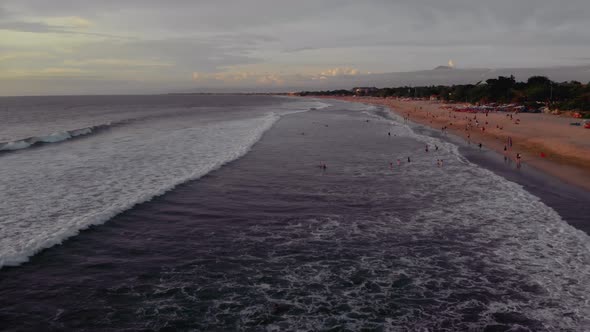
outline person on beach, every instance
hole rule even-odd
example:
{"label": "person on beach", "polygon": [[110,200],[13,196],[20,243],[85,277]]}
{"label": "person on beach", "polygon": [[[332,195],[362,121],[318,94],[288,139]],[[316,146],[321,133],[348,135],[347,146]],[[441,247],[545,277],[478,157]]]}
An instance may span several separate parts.
{"label": "person on beach", "polygon": [[521,155],[522,154],[518,153],[516,155],[517,164],[517,168],[520,168],[521,166]]}
{"label": "person on beach", "polygon": [[480,150],[482,149],[482,144],[481,141],[478,145]]}

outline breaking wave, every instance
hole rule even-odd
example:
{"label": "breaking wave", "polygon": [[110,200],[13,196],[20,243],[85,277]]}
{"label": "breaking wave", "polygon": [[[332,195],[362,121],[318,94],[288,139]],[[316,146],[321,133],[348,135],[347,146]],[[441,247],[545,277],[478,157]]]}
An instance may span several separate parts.
{"label": "breaking wave", "polygon": [[123,123],[126,121],[120,121],[122,122],[111,123],[111,122],[94,126],[65,131],[59,131],[43,136],[37,136],[6,142],[0,142],[0,153],[3,153],[25,149],[38,146],[45,144],[50,144],[63,142],[75,138],[92,134],[112,127]]}
{"label": "breaking wave", "polygon": [[[159,158],[153,159],[148,163],[135,161],[138,156],[132,153],[152,146],[150,140],[126,146],[131,149],[124,152],[125,156],[119,155],[121,167],[107,178],[97,170],[88,169],[80,171],[83,160],[66,164],[52,161],[49,155],[54,152],[48,151],[44,159],[50,166],[44,169],[45,175],[44,179],[35,178],[36,172],[31,169],[19,179],[20,189],[15,174],[2,174],[3,178],[10,179],[22,194],[27,194],[32,197],[46,192],[45,199],[27,210],[24,205],[31,205],[25,200],[19,200],[19,196],[7,196],[0,204],[5,215],[0,218],[0,223],[7,226],[0,239],[0,266],[14,266],[28,261],[29,257],[44,249],[51,247],[93,225],[101,224],[118,214],[140,203],[148,201],[187,181],[196,179],[246,154],[261,137],[281,116],[271,113],[261,118],[236,121],[227,121],[204,128],[188,128],[176,131],[158,139],[170,144],[172,142],[184,142],[189,144],[177,144],[181,149],[170,149]],[[53,183],[54,174],[63,177],[65,172],[85,183],[75,185],[66,179]],[[192,153],[186,152],[191,158],[186,158],[182,152],[191,146],[196,149]],[[100,163],[100,159],[92,157],[93,164]],[[19,167],[15,165],[14,170],[24,170],[27,166]],[[70,149],[73,154],[79,151]],[[223,137],[231,138],[224,141]]]}
{"label": "breaking wave", "polygon": [[[35,137],[4,143],[0,148],[0,152],[15,151],[46,143],[46,148],[37,151],[36,155],[20,154],[8,154],[4,156],[0,176],[4,180],[0,184],[0,223],[3,229],[0,233],[0,267],[20,265],[42,250],[53,246],[91,226],[101,224],[118,214],[140,203],[148,201],[185,182],[199,178],[225,164],[243,156],[281,116],[329,107],[327,103],[305,101],[296,103],[287,103],[276,107],[256,109],[245,118],[233,119],[220,110],[217,120],[205,119],[197,112],[143,119],[139,121],[128,120],[56,133],[41,137]],[[77,140],[65,150],[58,143],[78,137],[91,135],[101,130],[110,128],[124,122],[126,130],[113,130],[109,136],[98,135],[88,140]]]}

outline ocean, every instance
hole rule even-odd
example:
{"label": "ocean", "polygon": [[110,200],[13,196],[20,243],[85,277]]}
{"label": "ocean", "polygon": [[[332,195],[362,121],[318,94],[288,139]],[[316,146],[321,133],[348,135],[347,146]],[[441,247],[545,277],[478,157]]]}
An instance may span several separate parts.
{"label": "ocean", "polygon": [[590,237],[554,207],[527,186],[476,163],[459,143],[408,123],[380,107],[334,101],[269,96],[211,95],[165,95],[155,96],[3,97],[0,103],[0,330],[147,330],[360,331],[582,331],[590,325]]}

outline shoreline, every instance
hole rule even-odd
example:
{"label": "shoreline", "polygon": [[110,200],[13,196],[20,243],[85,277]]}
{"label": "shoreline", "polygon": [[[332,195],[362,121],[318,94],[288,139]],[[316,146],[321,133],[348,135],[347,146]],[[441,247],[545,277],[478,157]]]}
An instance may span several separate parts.
{"label": "shoreline", "polygon": [[[475,128],[468,131],[465,129],[468,123],[467,117],[474,117],[473,113],[463,113],[450,111],[442,108],[443,104],[429,101],[413,100],[387,99],[371,97],[330,97],[322,98],[382,106],[386,107],[391,111],[416,123],[440,132],[442,127],[446,126],[448,131],[474,147],[481,142],[483,146],[514,161],[516,153],[522,154],[523,164],[531,167],[556,178],[566,183],[590,192],[590,130],[577,127],[572,128],[566,127],[571,119],[542,114],[521,113],[516,116],[522,120],[517,126],[503,113],[476,114],[479,120],[485,128],[485,132]],[[505,152],[504,147],[509,136],[513,139],[513,147]],[[539,138],[539,132],[548,134],[549,138]],[[556,131],[562,131],[559,136],[551,137]],[[563,135],[563,131],[569,129],[568,135]],[[543,153],[544,157],[539,156]]]}

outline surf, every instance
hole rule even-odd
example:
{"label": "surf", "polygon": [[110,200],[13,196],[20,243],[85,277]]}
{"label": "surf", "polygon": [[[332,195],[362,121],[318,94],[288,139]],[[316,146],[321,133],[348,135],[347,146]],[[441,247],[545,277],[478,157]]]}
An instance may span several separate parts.
{"label": "surf", "polygon": [[[326,107],[330,104],[306,103],[263,108],[245,118],[233,119],[220,112],[217,119],[204,121],[195,111],[179,116],[166,117],[129,123],[112,129],[102,135],[92,135],[97,129],[82,128],[66,133],[51,135],[43,148],[21,154],[11,153],[3,156],[0,177],[5,180],[0,184],[0,210],[4,211],[0,219],[3,229],[0,235],[0,267],[20,265],[42,250],[61,243],[66,239],[93,225],[101,224],[118,214],[164,193],[187,181],[195,180],[224,165],[245,155],[267,130],[284,115]],[[91,139],[75,140],[71,138],[89,135]],[[70,144],[52,144],[66,141]]]}
{"label": "surf", "polygon": [[53,132],[53,133],[41,136],[36,136],[5,142],[0,142],[0,153],[4,153],[16,151],[39,146],[46,144],[51,144],[64,142],[68,140],[97,133],[103,130],[125,123],[125,121],[121,121],[112,123],[110,122],[93,126],[70,130]]}

